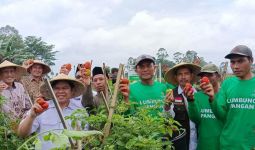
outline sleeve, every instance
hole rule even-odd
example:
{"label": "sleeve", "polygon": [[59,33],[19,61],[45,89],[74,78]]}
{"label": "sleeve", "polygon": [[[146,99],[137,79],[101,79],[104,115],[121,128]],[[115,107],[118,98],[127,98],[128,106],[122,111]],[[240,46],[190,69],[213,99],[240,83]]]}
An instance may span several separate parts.
{"label": "sleeve", "polygon": [[88,109],[88,110],[92,110],[95,106],[94,105],[93,96],[91,84],[87,86],[87,88],[86,92],[82,95],[82,99],[81,102],[83,106],[84,107]]}
{"label": "sleeve", "polygon": [[188,113],[190,120],[192,120],[195,124],[199,124],[200,120],[200,115],[201,117],[200,111],[200,107],[198,99],[197,100],[195,96],[195,101],[191,102],[188,102]]}
{"label": "sleeve", "polygon": [[[128,111],[124,113],[127,114],[134,114],[135,113],[136,105],[135,107],[136,103],[135,105],[135,100],[132,94],[131,93],[130,91],[129,102],[130,100],[130,107]],[[131,92],[131,89],[130,90]]]}
{"label": "sleeve", "polygon": [[33,123],[32,126],[32,128],[30,134],[31,134],[35,132],[39,129],[40,125],[39,120],[36,118]]}
{"label": "sleeve", "polygon": [[227,109],[226,96],[225,85],[223,84],[219,92],[216,94],[214,99],[212,103],[211,102],[211,107],[213,112],[217,119],[222,120],[220,121],[225,122],[227,113]]}

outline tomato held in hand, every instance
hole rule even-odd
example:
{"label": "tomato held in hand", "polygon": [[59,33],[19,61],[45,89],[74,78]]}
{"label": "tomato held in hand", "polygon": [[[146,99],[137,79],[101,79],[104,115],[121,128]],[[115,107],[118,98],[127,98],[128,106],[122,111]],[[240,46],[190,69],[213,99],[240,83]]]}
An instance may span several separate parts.
{"label": "tomato held in hand", "polygon": [[72,69],[72,65],[70,63],[65,65],[66,69],[70,71]]}
{"label": "tomato held in hand", "polygon": [[204,83],[209,84],[210,82],[209,78],[208,77],[204,77],[201,79],[201,83]]}
{"label": "tomato held in hand", "polygon": [[85,62],[83,66],[84,66],[84,68],[91,70],[91,63],[89,62]]}
{"label": "tomato held in hand", "polygon": [[190,83],[186,83],[185,88],[186,89],[189,91],[191,88],[192,90],[192,85]]}
{"label": "tomato held in hand", "polygon": [[129,80],[125,78],[122,78],[120,82],[122,84],[129,84]]}

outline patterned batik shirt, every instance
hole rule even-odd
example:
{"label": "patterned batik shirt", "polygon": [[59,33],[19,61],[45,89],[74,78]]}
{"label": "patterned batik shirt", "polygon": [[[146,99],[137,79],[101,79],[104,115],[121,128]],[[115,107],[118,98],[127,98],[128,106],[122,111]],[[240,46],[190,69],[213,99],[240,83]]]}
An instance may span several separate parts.
{"label": "patterned batik shirt", "polygon": [[15,120],[18,119],[22,119],[27,110],[28,110],[31,108],[31,104],[30,104],[28,95],[26,93],[24,88],[22,84],[17,82],[14,82],[12,87],[9,87],[1,92],[0,94],[4,97],[4,102],[1,108],[1,111],[7,114],[10,118]]}
{"label": "patterned batik shirt", "polygon": [[28,93],[30,97],[30,98],[34,103],[35,99],[41,96],[40,90],[40,86],[43,84],[43,80],[41,79],[39,82],[37,81],[30,75],[31,76],[26,76],[22,77],[21,81],[24,86],[24,87]]}

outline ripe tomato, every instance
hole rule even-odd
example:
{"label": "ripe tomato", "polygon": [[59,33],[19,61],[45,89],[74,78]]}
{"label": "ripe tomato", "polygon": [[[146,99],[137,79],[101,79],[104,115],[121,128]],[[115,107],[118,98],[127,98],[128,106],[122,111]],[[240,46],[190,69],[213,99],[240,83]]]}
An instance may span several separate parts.
{"label": "ripe tomato", "polygon": [[206,84],[210,83],[210,79],[209,81],[208,77],[203,77],[201,80],[202,83],[208,83]]}

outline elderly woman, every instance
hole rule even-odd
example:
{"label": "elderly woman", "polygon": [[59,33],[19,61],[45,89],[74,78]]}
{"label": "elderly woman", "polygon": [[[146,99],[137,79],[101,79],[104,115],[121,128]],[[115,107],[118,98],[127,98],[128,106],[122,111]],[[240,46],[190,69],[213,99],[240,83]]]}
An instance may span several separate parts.
{"label": "elderly woman", "polygon": [[[29,135],[34,132],[41,133],[41,132],[50,130],[55,129],[63,129],[61,122],[54,104],[52,100],[50,100],[49,103],[49,108],[45,110],[42,112],[35,111],[43,108],[36,102],[32,107],[25,118],[22,120],[19,126],[18,131],[18,135],[22,137],[25,137]],[[67,116],[71,115],[73,111],[79,108],[82,108],[82,105],[77,105],[72,98],[76,97],[82,94],[85,90],[85,88],[83,84],[77,80],[70,77],[64,74],[59,74],[59,75],[53,78],[50,82],[54,92],[57,98],[57,100],[62,110],[63,116]],[[41,149],[49,149],[53,146],[51,142],[44,142],[43,144],[43,148]],[[67,125],[70,130],[71,127],[71,122],[72,121],[68,120]]]}
{"label": "elderly woman", "polygon": [[7,114],[10,118],[14,120],[21,119],[26,111],[30,109],[31,106],[29,100],[28,96],[25,91],[23,85],[17,82],[15,82],[16,79],[21,77],[26,72],[25,68],[10,62],[6,60],[0,64],[0,95],[4,97],[5,101],[1,107],[1,111]]}

